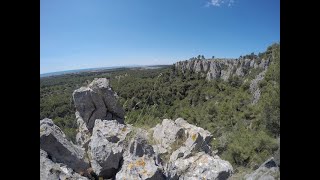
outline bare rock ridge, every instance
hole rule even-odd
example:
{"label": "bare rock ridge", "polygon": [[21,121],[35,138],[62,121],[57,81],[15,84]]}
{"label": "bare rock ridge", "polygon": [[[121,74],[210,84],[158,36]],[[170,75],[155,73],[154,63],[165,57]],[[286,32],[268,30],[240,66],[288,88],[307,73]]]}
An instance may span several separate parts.
{"label": "bare rock ridge", "polygon": [[260,90],[258,84],[263,79],[267,69],[269,67],[271,60],[270,58],[266,59],[249,59],[242,58],[238,59],[195,59],[183,61],[176,62],[174,66],[176,70],[180,70],[184,73],[188,71],[196,73],[199,73],[209,81],[217,79],[221,79],[225,81],[232,77],[243,77],[251,73],[252,70],[257,69],[261,71],[250,83],[250,91],[252,95],[252,104],[256,104],[260,97]]}
{"label": "bare rock ridge", "polygon": [[253,96],[252,104],[256,104],[258,101],[260,97],[260,90],[258,84],[259,82],[263,80],[266,72],[266,70],[263,71],[256,76],[255,79],[252,80],[250,84],[250,91]]}
{"label": "bare rock ridge", "polygon": [[229,77],[236,76],[242,77],[249,73],[250,70],[260,68],[264,70],[268,67],[270,63],[270,59],[262,59],[261,61],[257,59],[246,59],[243,58],[239,59],[220,59],[192,60],[178,61],[180,62],[175,63],[175,68],[181,70],[182,72],[186,72],[186,70],[197,73],[201,73],[202,75],[206,76],[206,79],[210,81],[211,80],[220,78],[226,81]]}
{"label": "bare rock ridge", "polygon": [[[116,95],[112,90],[107,79],[95,79],[90,85],[74,91],[73,95],[77,112],[76,112],[78,127],[77,144],[68,141],[59,127],[54,124],[52,120],[46,118],[40,121],[40,178],[43,180],[66,179],[117,179],[121,180],[126,179],[157,180],[174,179],[191,180],[195,179],[224,180],[232,176],[233,172],[233,168],[229,162],[222,159],[213,153],[210,143],[212,136],[209,131],[191,124],[181,118],[175,120],[165,119],[159,124],[152,128],[147,130],[124,123],[124,110],[117,104]],[[248,175],[248,179],[256,175]]]}

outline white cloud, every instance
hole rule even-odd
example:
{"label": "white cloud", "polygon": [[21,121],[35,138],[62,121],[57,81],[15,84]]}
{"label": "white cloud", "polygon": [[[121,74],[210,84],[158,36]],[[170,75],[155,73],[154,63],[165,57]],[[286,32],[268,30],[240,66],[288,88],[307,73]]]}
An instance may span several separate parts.
{"label": "white cloud", "polygon": [[232,6],[234,4],[234,0],[230,0],[228,4],[228,7]]}
{"label": "white cloud", "polygon": [[229,7],[230,7],[234,4],[234,0],[209,0],[206,5],[207,7],[211,6],[220,7],[220,6],[225,4]]}
{"label": "white cloud", "polygon": [[209,4],[213,6],[220,6],[222,2],[223,4],[223,1],[221,0],[210,0]]}

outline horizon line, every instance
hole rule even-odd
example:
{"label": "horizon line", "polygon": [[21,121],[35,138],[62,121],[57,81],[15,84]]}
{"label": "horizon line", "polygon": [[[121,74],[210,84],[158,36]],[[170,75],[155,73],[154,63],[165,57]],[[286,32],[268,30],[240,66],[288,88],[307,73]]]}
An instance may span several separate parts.
{"label": "horizon line", "polygon": [[128,65],[124,65],[110,66],[94,67],[86,68],[74,69],[62,70],[58,71],[54,71],[42,73],[39,74],[42,75],[53,73],[65,72],[70,71],[83,70],[98,69],[113,68],[132,67],[136,67],[151,66],[157,66],[166,65],[170,65],[172,64],[167,64],[163,63],[165,64],[158,64],[142,65],[136,64]]}

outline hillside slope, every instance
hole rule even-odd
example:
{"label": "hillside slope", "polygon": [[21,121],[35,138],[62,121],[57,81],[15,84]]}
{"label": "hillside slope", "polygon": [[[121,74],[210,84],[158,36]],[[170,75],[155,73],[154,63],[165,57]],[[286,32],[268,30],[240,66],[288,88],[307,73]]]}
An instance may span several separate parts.
{"label": "hillside slope", "polygon": [[75,142],[76,124],[75,110],[72,99],[72,91],[82,86],[86,80],[92,81],[96,77],[105,77],[110,79],[110,83],[119,97],[119,101],[125,112],[125,123],[132,124],[137,127],[148,129],[162,123],[163,119],[176,119],[180,117],[184,119],[189,123],[203,128],[209,131],[213,137],[210,143],[214,151],[224,159],[230,161],[236,172],[249,171],[257,168],[277,151],[279,146],[280,126],[280,44],[274,44],[258,55],[248,55],[241,57],[237,60],[230,60],[226,61],[222,59],[210,60],[192,60],[178,62],[170,68],[166,68],[154,70],[126,70],[107,73],[67,76],[44,81],[41,86],[40,119],[47,117],[52,118],[55,123],[65,131],[73,133],[67,133],[67,137]]}

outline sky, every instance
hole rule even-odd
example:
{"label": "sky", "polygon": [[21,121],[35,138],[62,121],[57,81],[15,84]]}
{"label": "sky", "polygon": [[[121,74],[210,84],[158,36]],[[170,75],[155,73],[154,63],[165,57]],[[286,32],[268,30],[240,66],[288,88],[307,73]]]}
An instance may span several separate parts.
{"label": "sky", "polygon": [[234,58],[254,52],[263,52],[271,43],[280,42],[280,0],[40,0],[40,74],[44,73],[76,69],[133,65],[147,65],[170,64],[196,56],[200,54],[208,58],[214,56],[218,58]]}

